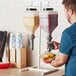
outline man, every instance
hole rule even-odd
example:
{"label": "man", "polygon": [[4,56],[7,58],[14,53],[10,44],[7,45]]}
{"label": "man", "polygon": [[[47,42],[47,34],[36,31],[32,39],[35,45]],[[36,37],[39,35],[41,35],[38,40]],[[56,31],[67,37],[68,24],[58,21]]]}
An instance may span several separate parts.
{"label": "man", "polygon": [[57,55],[55,60],[53,61],[52,61],[51,65],[55,67],[57,67],[61,66],[65,64],[65,76],[76,76],[76,0],[63,0],[62,5],[63,3],[64,9],[64,10],[66,17],[68,21],[71,25],[71,26],[63,31],[61,40],[60,45],[60,47],[59,44],[60,43],[54,42],[50,42],[53,43],[55,48],[53,49],[58,49],[58,47],[59,47],[59,51],[58,55]]}

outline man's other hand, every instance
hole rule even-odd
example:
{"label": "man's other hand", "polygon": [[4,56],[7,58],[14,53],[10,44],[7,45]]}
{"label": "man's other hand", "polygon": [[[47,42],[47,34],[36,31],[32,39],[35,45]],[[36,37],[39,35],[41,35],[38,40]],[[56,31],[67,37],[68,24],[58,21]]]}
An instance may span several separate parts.
{"label": "man's other hand", "polygon": [[49,43],[54,45],[54,50],[55,50],[59,49],[60,43],[59,43],[55,41],[52,41]]}

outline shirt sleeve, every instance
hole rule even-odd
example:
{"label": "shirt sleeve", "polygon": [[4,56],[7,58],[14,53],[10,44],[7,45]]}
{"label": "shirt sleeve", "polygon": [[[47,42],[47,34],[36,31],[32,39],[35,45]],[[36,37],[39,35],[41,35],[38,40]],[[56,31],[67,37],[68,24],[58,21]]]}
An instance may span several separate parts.
{"label": "shirt sleeve", "polygon": [[64,32],[63,31],[60,44],[59,51],[62,53],[66,54],[70,54],[72,47],[73,47],[71,38],[68,33]]}

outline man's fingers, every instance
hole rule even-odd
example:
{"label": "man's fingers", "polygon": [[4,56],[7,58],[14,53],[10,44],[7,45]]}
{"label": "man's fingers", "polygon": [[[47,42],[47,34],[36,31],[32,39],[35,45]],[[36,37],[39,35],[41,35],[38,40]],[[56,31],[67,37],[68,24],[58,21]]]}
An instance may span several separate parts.
{"label": "man's fingers", "polygon": [[[54,50],[57,50],[59,47],[58,43],[54,41],[51,41],[49,44],[53,44],[54,46]],[[48,42],[47,44],[47,48],[48,48]]]}
{"label": "man's fingers", "polygon": [[54,49],[57,50],[58,48],[57,44],[55,42],[53,43],[54,45]]}
{"label": "man's fingers", "polygon": [[51,63],[52,67],[53,66],[55,61],[54,59]]}

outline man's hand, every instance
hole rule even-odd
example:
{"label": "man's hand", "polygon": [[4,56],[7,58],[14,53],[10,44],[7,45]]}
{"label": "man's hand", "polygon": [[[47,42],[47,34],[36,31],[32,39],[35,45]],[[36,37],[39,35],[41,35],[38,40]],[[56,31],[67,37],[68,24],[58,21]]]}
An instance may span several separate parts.
{"label": "man's hand", "polygon": [[55,50],[59,49],[60,43],[53,41],[49,43],[54,45],[54,50]]}
{"label": "man's hand", "polygon": [[64,54],[60,52],[59,52],[55,59],[55,60],[52,61],[51,65],[55,67],[58,67],[63,65],[67,62],[68,58],[69,55]]}

